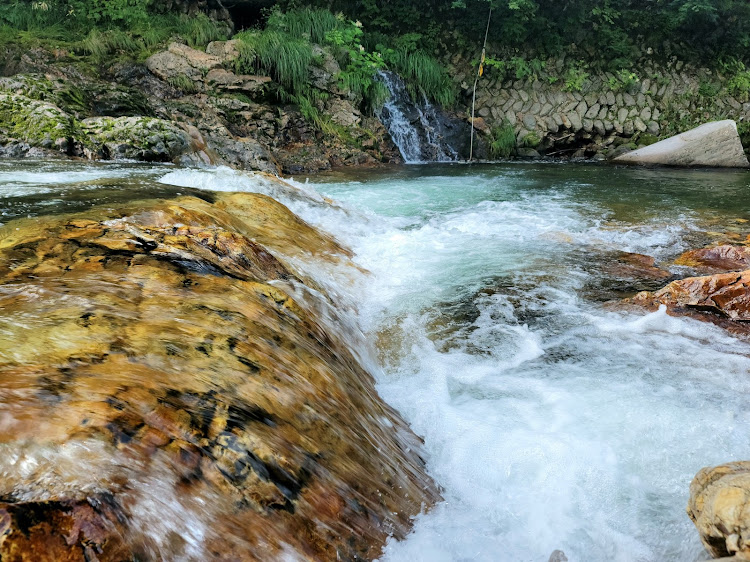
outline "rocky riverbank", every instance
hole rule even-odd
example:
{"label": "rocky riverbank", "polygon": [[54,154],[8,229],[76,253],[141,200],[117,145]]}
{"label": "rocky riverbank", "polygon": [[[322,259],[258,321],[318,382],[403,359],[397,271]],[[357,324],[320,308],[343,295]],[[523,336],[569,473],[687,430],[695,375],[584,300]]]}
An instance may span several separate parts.
{"label": "rocky riverbank", "polygon": [[[130,158],[139,160],[223,164],[238,168],[290,174],[323,170],[338,166],[369,165],[402,161],[388,131],[377,116],[364,114],[340,84],[341,68],[329,51],[318,46],[310,77],[311,83],[322,95],[308,112],[291,101],[280,104],[276,91],[279,87],[270,77],[236,73],[234,69],[241,50],[236,40],[211,42],[204,51],[174,42],[142,63],[123,60],[94,68],[90,62],[64,50],[6,50],[0,83],[0,155],[15,157],[60,155],[98,159]],[[675,57],[665,64],[645,55],[627,76],[577,67],[576,81],[571,83],[570,56],[539,61],[529,75],[516,80],[490,67],[478,83],[475,126],[478,133],[474,157],[493,157],[492,146],[499,134],[512,135],[507,155],[609,159],[712,120],[735,119],[744,138],[750,121],[750,102],[729,93],[717,72],[683,63]],[[455,55],[445,63],[461,94],[454,117],[469,122],[474,68],[469,56]],[[461,144],[455,158],[468,158],[468,142]]]}
{"label": "rocky riverbank", "polygon": [[323,127],[307,120],[297,105],[279,103],[270,91],[275,86],[267,76],[238,75],[230,70],[237,51],[230,42],[214,42],[204,52],[175,42],[143,63],[119,62],[96,69],[70,52],[8,51],[0,73],[7,75],[0,79],[0,155],[12,157],[42,156],[47,157],[71,156],[93,159],[128,158],[149,161],[173,161],[189,164],[222,164],[237,168],[290,174],[328,169],[333,166],[364,165],[400,161],[399,154],[378,118],[363,115],[337,86],[337,62],[321,50],[322,66],[316,70],[316,86],[329,94],[319,107],[329,126]]}

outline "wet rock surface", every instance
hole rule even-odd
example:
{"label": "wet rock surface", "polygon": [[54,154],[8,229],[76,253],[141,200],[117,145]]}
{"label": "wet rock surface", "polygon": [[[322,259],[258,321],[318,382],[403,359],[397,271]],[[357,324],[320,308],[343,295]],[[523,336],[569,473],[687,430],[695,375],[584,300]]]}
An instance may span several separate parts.
{"label": "wet rock surface", "polygon": [[750,556],[750,461],[738,461],[714,467],[703,468],[695,477],[690,486],[690,496],[687,512],[700,534],[702,542],[711,555],[717,558],[736,555],[738,560],[747,560]]}
{"label": "wet rock surface", "polygon": [[336,303],[286,260],[301,253],[312,259],[348,261],[347,253],[332,237],[311,228],[277,202],[259,194],[212,194],[209,201],[193,197],[142,201],[117,207],[93,208],[80,214],[11,221],[0,230],[0,475],[0,558],[11,560],[122,560],[126,559],[269,560],[287,557],[316,560],[375,559],[388,536],[404,537],[413,517],[440,497],[419,456],[420,442],[403,420],[376,395],[370,374],[361,367],[353,348],[358,340],[336,321]]}
{"label": "wet rock surface", "polygon": [[743,246],[725,245],[717,246],[688,251],[683,254],[676,260],[675,264],[697,268],[702,268],[714,271],[730,271],[734,270],[738,271],[746,269],[750,267],[750,248]]}

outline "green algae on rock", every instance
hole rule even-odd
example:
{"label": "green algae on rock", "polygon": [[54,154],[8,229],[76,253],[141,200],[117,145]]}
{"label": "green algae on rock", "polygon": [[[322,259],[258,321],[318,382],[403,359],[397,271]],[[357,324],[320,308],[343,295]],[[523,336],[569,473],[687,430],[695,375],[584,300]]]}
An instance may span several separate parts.
{"label": "green algae on rock", "polygon": [[[162,559],[266,560],[286,556],[315,560],[352,560],[377,558],[387,536],[405,537],[413,517],[439,499],[437,489],[425,472],[418,439],[399,416],[376,395],[371,375],[360,366],[347,335],[315,314],[307,299],[331,300],[277,257],[303,252],[348,262],[347,252],[329,236],[314,230],[277,202],[253,194],[217,194],[213,203],[193,197],[136,202],[116,209],[94,208],[77,215],[11,221],[0,230],[0,402],[2,406],[0,437],[0,557],[17,560]],[[303,235],[295,239],[290,234],[300,228]]]}

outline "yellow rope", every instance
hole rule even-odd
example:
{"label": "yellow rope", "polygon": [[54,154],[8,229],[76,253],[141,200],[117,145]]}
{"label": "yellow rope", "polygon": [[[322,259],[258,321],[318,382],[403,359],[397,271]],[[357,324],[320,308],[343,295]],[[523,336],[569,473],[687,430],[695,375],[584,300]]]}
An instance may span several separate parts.
{"label": "yellow rope", "polygon": [[490,5],[488,16],[488,19],[486,29],[481,58],[481,59],[475,80],[473,90],[471,124],[470,152],[469,161],[471,162],[473,158],[474,130],[475,109],[476,91],[479,78],[483,75],[483,68],[486,56],[486,46],[491,18],[492,8]]}

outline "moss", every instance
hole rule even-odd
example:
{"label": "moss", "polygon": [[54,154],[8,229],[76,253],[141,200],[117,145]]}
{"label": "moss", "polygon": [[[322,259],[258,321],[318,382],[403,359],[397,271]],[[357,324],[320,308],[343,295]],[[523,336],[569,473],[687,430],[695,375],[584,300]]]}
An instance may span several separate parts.
{"label": "moss", "polygon": [[79,141],[85,137],[81,128],[81,124],[73,117],[56,106],[46,102],[32,99],[21,94],[0,93],[0,128],[4,129],[11,137],[28,143],[33,146],[51,147],[58,139],[63,138],[70,140]]}
{"label": "moss", "polygon": [[651,134],[643,133],[638,137],[637,141],[640,146],[647,146],[658,142],[659,138],[656,136]]}
{"label": "moss", "polygon": [[184,152],[188,145],[187,135],[175,124],[161,119],[146,117],[99,117],[85,120],[82,125],[89,142],[94,149],[105,157],[136,158],[150,160],[169,160]]}
{"label": "moss", "polygon": [[522,147],[529,148],[536,148],[541,142],[539,135],[535,132],[531,132],[524,136],[520,143]]}
{"label": "moss", "polygon": [[19,93],[28,98],[39,101],[47,102],[58,107],[67,113],[78,115],[87,113],[90,108],[90,97],[88,93],[69,81],[57,80],[53,81],[41,75],[33,74],[22,74],[0,80],[0,91]]}

